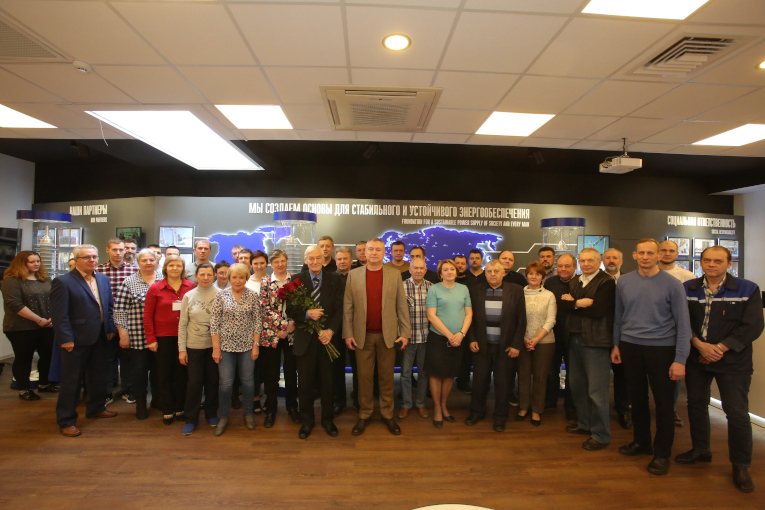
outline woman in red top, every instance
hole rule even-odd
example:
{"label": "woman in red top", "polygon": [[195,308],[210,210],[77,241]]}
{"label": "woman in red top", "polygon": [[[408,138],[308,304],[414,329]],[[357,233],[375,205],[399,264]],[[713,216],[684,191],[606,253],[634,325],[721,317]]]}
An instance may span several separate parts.
{"label": "woman in red top", "polygon": [[167,256],[162,271],[165,278],[151,285],[146,293],[144,313],[144,326],[148,348],[156,353],[158,394],[159,406],[163,413],[163,422],[169,426],[175,418],[182,419],[185,402],[185,393],[187,382],[186,367],[179,363],[178,332],[182,297],[195,286],[192,282],[182,278],[185,273],[185,262],[178,256]]}

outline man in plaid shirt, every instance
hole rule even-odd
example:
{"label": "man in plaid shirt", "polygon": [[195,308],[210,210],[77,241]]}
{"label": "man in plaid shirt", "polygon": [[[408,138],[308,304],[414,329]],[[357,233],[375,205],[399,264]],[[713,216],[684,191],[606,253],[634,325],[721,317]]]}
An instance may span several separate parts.
{"label": "man in plaid shirt", "polygon": [[[112,296],[116,300],[117,291],[127,277],[135,273],[139,268],[135,265],[129,264],[124,261],[125,251],[125,244],[120,238],[109,238],[106,251],[109,257],[107,262],[98,266],[96,271],[109,277]],[[118,378],[118,365],[119,339],[115,338],[107,341],[107,361],[109,373],[106,389],[106,405],[112,402],[114,386]],[[125,377],[129,370],[124,356],[122,362],[123,374],[122,389],[124,398],[131,404],[133,399],[128,396],[130,388],[129,378]]]}
{"label": "man in plaid shirt", "polygon": [[423,418],[428,418],[428,412],[425,406],[428,382],[422,369],[425,358],[425,352],[429,323],[426,313],[426,301],[428,290],[432,283],[424,279],[427,269],[425,262],[422,258],[412,259],[409,269],[411,276],[403,282],[409,308],[412,332],[412,337],[405,349],[401,373],[402,399],[402,406],[398,414],[399,419],[406,418],[412,406],[412,381],[413,367],[416,362],[418,369],[419,380],[417,387],[416,404],[419,414]]}

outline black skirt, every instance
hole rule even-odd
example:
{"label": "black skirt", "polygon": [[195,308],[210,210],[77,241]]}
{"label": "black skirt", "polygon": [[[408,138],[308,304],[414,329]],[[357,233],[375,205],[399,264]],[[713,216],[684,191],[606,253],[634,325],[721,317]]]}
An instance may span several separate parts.
{"label": "black skirt", "polygon": [[443,379],[455,377],[460,375],[463,349],[461,344],[459,347],[452,347],[448,345],[448,338],[430,330],[426,342],[425,365],[425,370],[428,376]]}

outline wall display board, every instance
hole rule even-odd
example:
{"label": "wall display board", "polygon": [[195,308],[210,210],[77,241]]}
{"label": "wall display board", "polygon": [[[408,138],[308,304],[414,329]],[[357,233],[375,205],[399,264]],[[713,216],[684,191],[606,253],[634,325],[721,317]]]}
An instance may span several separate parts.
{"label": "wall display board", "polygon": [[139,197],[128,199],[112,199],[93,202],[63,202],[34,204],[36,209],[66,212],[74,211],[72,227],[84,227],[83,238],[100,247],[114,234],[116,226],[135,225],[147,234],[146,243],[183,245],[182,252],[191,251],[194,237],[207,237],[212,243],[212,261],[230,260],[231,248],[236,244],[269,252],[273,249],[274,212],[288,211],[316,213],[316,238],[327,234],[334,239],[336,246],[354,246],[357,241],[380,237],[388,247],[396,240],[402,240],[408,248],[421,245],[425,249],[428,268],[435,269],[440,260],[478,248],[483,251],[486,259],[497,258],[502,250],[512,250],[515,255],[515,269],[522,268],[537,257],[542,244],[541,223],[543,219],[573,217],[585,219],[584,240],[600,239],[596,248],[613,247],[624,252],[623,272],[633,271],[637,266],[631,255],[639,238],[650,237],[660,240],[668,238],[707,239],[714,243],[718,237],[739,241],[739,261],[744,261],[743,216],[607,207],[550,204],[446,202],[351,199],[230,197]]}
{"label": "wall display board", "polygon": [[691,270],[690,261],[688,260],[679,260],[679,259],[675,261],[675,265],[689,271]]}
{"label": "wall display board", "polygon": [[728,249],[731,255],[732,260],[737,260],[738,258],[739,246],[739,242],[735,240],[725,239],[718,239],[718,246],[724,247]]}
{"label": "wall display board", "polygon": [[693,251],[693,258],[700,258],[704,250],[715,245],[715,239],[694,238]]}
{"label": "wall display board", "polygon": [[688,257],[690,254],[690,247],[691,243],[689,238],[671,237],[667,236],[666,240],[674,242],[677,245],[678,257]]}

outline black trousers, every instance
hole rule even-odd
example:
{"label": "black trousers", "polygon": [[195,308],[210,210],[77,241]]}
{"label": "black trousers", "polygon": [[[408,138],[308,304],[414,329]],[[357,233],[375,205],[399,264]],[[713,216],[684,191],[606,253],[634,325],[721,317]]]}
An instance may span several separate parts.
{"label": "black trousers", "polygon": [[[138,349],[130,348],[122,350],[123,359],[129,359],[131,369],[130,378],[133,383],[131,396],[136,399],[146,399],[147,393],[147,382],[150,372],[155,375],[156,371],[156,361],[154,353],[147,348],[143,349]],[[152,392],[153,398],[158,398],[155,387],[152,383]]]}
{"label": "black trousers", "polygon": [[557,406],[558,396],[558,392],[560,388],[560,382],[561,360],[565,363],[566,370],[564,396],[564,408],[568,411],[576,411],[571,393],[569,381],[570,368],[568,343],[563,328],[559,334],[558,328],[554,329],[555,339],[555,351],[552,359],[550,371],[548,374],[546,388],[546,395],[545,399],[546,403],[555,403]]}
{"label": "black trousers", "polygon": [[50,368],[54,336],[54,330],[50,328],[40,328],[33,330],[4,332],[12,346],[14,354],[14,361],[12,367],[12,373],[20,391],[30,390],[30,374],[35,351],[38,351],[39,359],[37,367],[39,375],[39,385],[46,385],[50,383],[48,379]]}
{"label": "black trousers", "polygon": [[614,407],[618,414],[629,414],[631,411],[631,407],[628,388],[624,370],[623,364],[612,364],[613,378]]}
{"label": "black trousers", "polygon": [[205,399],[204,404],[205,417],[207,421],[217,416],[218,406],[218,365],[212,358],[212,347],[204,349],[197,349],[187,348],[187,358],[188,356],[186,398],[184,411],[186,423],[198,425],[199,419],[201,398],[204,390]]}
{"label": "black trousers", "polygon": [[723,410],[726,414],[728,425],[728,446],[730,463],[750,468],[753,448],[752,429],[749,415],[748,396],[751,380],[751,374],[719,374],[708,371],[696,364],[687,364],[686,381],[690,430],[693,448],[703,452],[710,452],[710,425],[709,414],[710,390],[712,379],[716,380],[721,398]]}
{"label": "black trousers", "polygon": [[285,400],[285,408],[290,409],[297,408],[298,386],[296,359],[286,338],[278,342],[276,347],[261,347],[259,353],[259,359],[262,359],[262,371],[264,382],[264,389],[266,397],[264,410],[268,413],[276,413],[278,404],[278,391],[280,375],[280,369],[283,365],[286,395]]}
{"label": "black trousers", "polygon": [[347,398],[346,377],[346,357],[347,347],[345,343],[340,337],[336,339],[333,339],[332,343],[337,349],[339,353],[339,357],[332,362],[333,368],[334,399],[335,403],[344,407],[346,404]]}
{"label": "black trousers", "polygon": [[187,369],[179,362],[178,339],[176,335],[175,337],[157,337],[158,348],[156,353],[157,379],[159,395],[159,406],[164,415],[169,415],[182,412],[186,404]]}
{"label": "black trousers", "polygon": [[488,344],[485,352],[472,353],[473,377],[473,384],[470,408],[470,412],[483,416],[486,411],[486,401],[493,373],[494,377],[495,402],[493,415],[495,419],[506,420],[509,414],[509,385],[508,380],[509,374],[514,372],[513,367],[517,366],[517,358],[510,358],[507,353],[502,350],[500,344]]}
{"label": "black trousers", "polygon": [[469,347],[469,342],[463,341],[461,345],[463,349],[462,360],[459,374],[456,380],[458,385],[470,385],[471,368],[474,370],[472,352]]}
{"label": "black trousers", "polygon": [[309,343],[307,351],[301,356],[296,356],[298,380],[299,409],[303,425],[315,426],[314,397],[314,390],[317,372],[320,378],[321,408],[321,424],[333,421],[333,390],[332,363],[324,347],[318,339],[317,335],[313,334]]}
{"label": "black trousers", "polygon": [[[77,409],[81,387],[81,382],[84,378],[85,383],[88,388],[104,388],[108,372],[106,361],[106,336],[103,330],[94,344],[86,346],[75,345],[71,353],[62,348],[61,357],[61,386],[56,407],[57,422],[60,428],[65,428],[75,425],[78,417]],[[105,395],[103,391],[88,391],[86,406],[86,416],[97,414],[105,410]]]}
{"label": "black trousers", "polygon": [[670,458],[675,432],[673,403],[676,382],[669,379],[669,370],[675,358],[675,346],[645,346],[622,341],[619,346],[632,407],[632,414],[634,441],[641,445],[651,445],[651,416],[648,391],[649,385],[653,395],[656,411],[656,435],[653,443],[654,453],[657,457]]}

